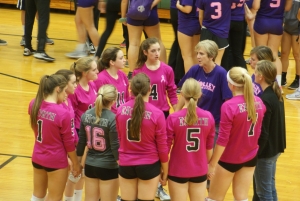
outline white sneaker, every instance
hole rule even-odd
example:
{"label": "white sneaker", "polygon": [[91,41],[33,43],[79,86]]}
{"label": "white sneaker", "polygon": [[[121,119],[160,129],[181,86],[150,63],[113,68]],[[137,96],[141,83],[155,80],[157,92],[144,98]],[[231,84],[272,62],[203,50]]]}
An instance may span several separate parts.
{"label": "white sneaker", "polygon": [[286,99],[293,100],[300,100],[300,91],[298,91],[298,88],[294,93],[286,95]]}
{"label": "white sneaker", "polygon": [[121,201],[121,198],[118,194],[116,201]]}
{"label": "white sneaker", "polygon": [[157,197],[162,201],[169,201],[171,200],[170,196],[166,193],[164,188],[160,185],[157,189],[156,196]]}
{"label": "white sneaker", "polygon": [[66,56],[70,58],[77,59],[88,56],[86,52],[87,51],[80,51],[76,50],[70,53],[67,53]]}

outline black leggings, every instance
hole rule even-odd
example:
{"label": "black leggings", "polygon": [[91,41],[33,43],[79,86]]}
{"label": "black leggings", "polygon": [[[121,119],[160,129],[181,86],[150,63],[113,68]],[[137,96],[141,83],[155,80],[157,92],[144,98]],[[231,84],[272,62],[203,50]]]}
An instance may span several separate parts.
{"label": "black leggings", "polygon": [[45,50],[46,38],[46,32],[49,24],[50,12],[50,0],[26,0],[25,9],[25,47],[31,49],[32,49],[32,42],[31,44],[32,38],[32,33],[35,17],[37,11],[39,16],[38,25],[38,44],[37,51],[40,52],[44,52]]}
{"label": "black leggings", "polygon": [[184,69],[184,65],[182,57],[181,52],[178,41],[177,33],[178,27],[178,10],[173,8],[170,8],[170,10],[171,22],[175,37],[173,44],[172,44],[169,56],[168,65],[170,65],[172,68],[174,72],[175,82],[176,85],[182,77],[183,77],[185,73]]}

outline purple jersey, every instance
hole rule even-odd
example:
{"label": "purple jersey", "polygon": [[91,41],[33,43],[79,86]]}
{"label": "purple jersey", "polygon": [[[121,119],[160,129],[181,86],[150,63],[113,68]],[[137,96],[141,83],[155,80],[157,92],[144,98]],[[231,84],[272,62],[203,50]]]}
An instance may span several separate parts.
{"label": "purple jersey", "polygon": [[186,26],[194,26],[196,20],[196,25],[197,23],[200,27],[199,20],[199,13],[197,8],[195,4],[196,2],[196,0],[180,0],[180,4],[183,6],[192,6],[192,9],[190,13],[185,13],[181,11],[178,8],[178,24],[184,24]]}
{"label": "purple jersey", "polygon": [[198,106],[203,109],[209,111],[214,117],[216,125],[220,120],[220,110],[221,106],[226,99],[230,99],[232,97],[232,93],[229,89],[226,76],[227,74],[226,70],[223,67],[216,65],[214,69],[210,73],[206,74],[201,66],[200,67],[198,64],[191,67],[190,69],[179,82],[178,86],[182,86],[186,79],[190,78],[194,78],[196,80],[200,82],[202,90],[202,96],[198,102]]}
{"label": "purple jersey", "polygon": [[264,114],[266,110],[265,106],[260,98],[255,96],[255,103],[257,119],[254,124],[249,120],[246,108],[246,104],[243,95],[235,96],[223,104],[221,108],[221,117],[219,135],[217,140],[217,144],[226,147],[220,159],[223,163],[224,162],[235,164],[239,164],[248,161],[252,159],[257,155],[258,147],[258,141],[261,131],[262,122]]}
{"label": "purple jersey", "polygon": [[256,17],[257,18],[268,18],[279,19],[283,19],[284,15],[285,3],[287,1],[283,0],[261,0],[260,5],[260,7],[257,12]]}
{"label": "purple jersey", "polygon": [[[62,106],[57,104],[43,101],[40,107],[37,118],[37,129],[34,130],[35,137],[35,141],[34,148],[32,156],[32,161],[42,166],[49,168],[62,169],[68,166],[67,156],[67,152],[71,152],[75,150],[74,139],[72,135],[71,124],[71,119],[70,112],[62,108]],[[28,111],[30,115],[30,112],[34,101],[33,99],[29,105]]]}
{"label": "purple jersey", "polygon": [[254,74],[251,76],[252,80],[253,87],[254,95],[260,97],[262,95],[263,91],[261,87],[258,83],[255,82],[255,75]]}
{"label": "purple jersey", "polygon": [[74,138],[74,143],[76,147],[77,144],[79,139],[78,136],[77,132],[75,128],[75,113],[71,102],[69,98],[67,98],[68,105],[65,103],[64,102],[61,104],[63,107],[64,108],[68,111],[69,111],[71,118],[71,125],[72,135]]}
{"label": "purple jersey", "polygon": [[177,0],[170,0],[170,8],[172,8],[177,9],[176,4]]}
{"label": "purple jersey", "polygon": [[92,82],[90,82],[88,83],[89,87],[89,91],[85,91],[81,86],[79,83],[74,94],[70,95],[69,96],[70,99],[74,110],[75,112],[75,127],[76,129],[80,129],[80,120],[83,113],[89,109],[91,109],[94,105],[97,95],[96,89],[94,83]]}
{"label": "purple jersey", "polygon": [[231,6],[231,20],[234,21],[244,21],[245,19],[245,10],[244,8],[245,0],[233,0]]}
{"label": "purple jersey", "polygon": [[[173,144],[172,149],[170,154],[169,171],[169,175],[183,178],[196,177],[201,176],[207,174],[208,162],[206,155],[206,150],[209,150],[213,148],[214,137],[215,133],[215,123],[213,117],[210,112],[204,110],[197,107],[196,109],[196,113],[198,117],[196,124],[190,126],[185,124],[185,117],[187,112],[186,108],[172,114],[168,117],[167,122],[167,134],[168,138],[167,140],[169,151],[172,144]],[[183,164],[185,165],[178,165]]]}
{"label": "purple jersey", "polygon": [[202,26],[205,27],[215,35],[221,38],[228,38],[229,31],[230,27],[231,15],[231,5],[232,1],[230,0],[198,0],[197,5],[199,9],[203,10],[204,13]]}
{"label": "purple jersey", "polygon": [[160,160],[160,162],[168,162],[168,152],[167,141],[166,128],[165,117],[162,111],[158,109],[150,103],[145,102],[145,114],[141,125],[140,140],[135,139],[130,136],[128,131],[131,120],[131,115],[133,108],[135,100],[131,100],[119,107],[117,112],[116,119],[117,131],[118,133],[120,146],[119,151],[119,164],[123,166],[129,166],[147,164],[152,164]]}
{"label": "purple jersey", "polygon": [[174,73],[172,68],[166,64],[162,62],[160,62],[160,67],[156,70],[149,70],[145,64],[140,68],[134,70],[133,75],[133,76],[137,74],[138,73],[144,73],[149,76],[150,80],[151,87],[151,93],[149,98],[149,102],[158,108],[163,111],[169,111],[170,107],[167,98],[167,94],[170,101],[171,105],[173,105],[177,104],[178,100],[176,92],[176,88],[177,88],[174,81]]}
{"label": "purple jersey", "polygon": [[129,100],[129,90],[128,92],[129,85],[127,77],[124,72],[123,72],[120,70],[118,70],[118,79],[111,77],[107,70],[102,70],[98,75],[98,79],[95,81],[94,81],[97,91],[98,91],[100,87],[106,84],[111,84],[116,87],[117,91],[118,91],[118,95],[116,103],[112,106],[111,111],[116,114],[118,106],[119,107],[123,104]]}

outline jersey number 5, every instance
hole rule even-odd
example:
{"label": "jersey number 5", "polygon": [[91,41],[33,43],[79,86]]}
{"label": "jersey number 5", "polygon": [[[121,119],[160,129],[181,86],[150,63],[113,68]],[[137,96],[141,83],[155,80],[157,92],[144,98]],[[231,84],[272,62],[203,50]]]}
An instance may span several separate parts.
{"label": "jersey number 5", "polygon": [[201,132],[201,128],[187,128],[186,135],[186,139],[188,143],[191,143],[188,145],[186,145],[186,148],[188,152],[195,152],[199,150],[200,146],[200,141],[199,137],[193,136],[195,134],[200,134]]}
{"label": "jersey number 5", "polygon": [[91,130],[91,126],[86,126],[85,129],[87,137],[87,145],[89,149],[93,148],[94,150],[101,151],[105,151],[106,147],[106,142],[104,136],[105,135],[103,129],[95,127],[92,129],[92,133]]}

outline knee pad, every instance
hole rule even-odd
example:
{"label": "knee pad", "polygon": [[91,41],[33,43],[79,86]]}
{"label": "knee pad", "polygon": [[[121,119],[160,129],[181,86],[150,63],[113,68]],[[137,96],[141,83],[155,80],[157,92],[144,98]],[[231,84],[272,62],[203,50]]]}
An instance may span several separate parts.
{"label": "knee pad", "polygon": [[36,196],[32,195],[31,200],[32,201],[44,201],[45,197],[43,198],[37,198]]}
{"label": "knee pad", "polygon": [[207,197],[206,199],[205,197],[205,201],[216,201],[212,199],[211,199]]}

